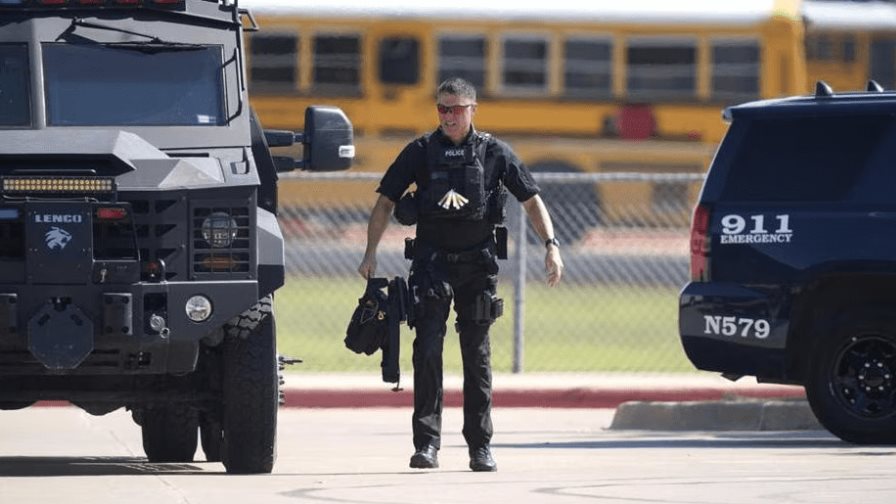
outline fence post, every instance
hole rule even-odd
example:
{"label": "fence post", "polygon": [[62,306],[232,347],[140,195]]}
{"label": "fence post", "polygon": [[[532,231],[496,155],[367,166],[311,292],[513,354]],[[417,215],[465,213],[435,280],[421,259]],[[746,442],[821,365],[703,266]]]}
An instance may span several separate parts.
{"label": "fence post", "polygon": [[526,266],[527,234],[525,210],[520,203],[520,211],[518,212],[516,251],[516,264],[514,280],[514,308],[513,341],[513,355],[512,372],[516,374],[523,372],[524,348],[524,299],[526,279]]}

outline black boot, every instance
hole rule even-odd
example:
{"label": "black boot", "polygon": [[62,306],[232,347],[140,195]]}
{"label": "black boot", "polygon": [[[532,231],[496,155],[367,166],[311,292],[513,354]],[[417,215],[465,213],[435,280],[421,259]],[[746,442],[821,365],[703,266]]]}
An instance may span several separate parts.
{"label": "black boot", "polygon": [[492,472],[497,471],[496,463],[493,458],[488,445],[483,445],[483,446],[469,449],[470,461],[470,469],[476,472]]}
{"label": "black boot", "polygon": [[422,469],[439,468],[437,449],[431,445],[427,445],[415,451],[410,460],[410,468]]}

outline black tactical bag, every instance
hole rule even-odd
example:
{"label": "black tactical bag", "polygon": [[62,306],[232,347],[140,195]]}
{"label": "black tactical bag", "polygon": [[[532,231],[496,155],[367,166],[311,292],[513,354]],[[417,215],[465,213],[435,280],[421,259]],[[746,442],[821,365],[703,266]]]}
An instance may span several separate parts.
{"label": "black tactical bag", "polygon": [[382,353],[381,369],[383,382],[396,383],[400,381],[399,359],[400,353],[400,324],[409,318],[409,293],[405,278],[396,276],[391,281],[386,278],[370,278],[364,293],[354,311],[346,333],[345,346],[356,353],[370,355],[381,349]]}
{"label": "black tactical bag", "polygon": [[367,281],[367,286],[354,311],[347,329],[344,341],[346,347],[356,353],[361,354],[371,355],[381,348],[385,344],[388,333],[388,295],[384,290],[388,285],[388,280],[384,278],[372,278]]}

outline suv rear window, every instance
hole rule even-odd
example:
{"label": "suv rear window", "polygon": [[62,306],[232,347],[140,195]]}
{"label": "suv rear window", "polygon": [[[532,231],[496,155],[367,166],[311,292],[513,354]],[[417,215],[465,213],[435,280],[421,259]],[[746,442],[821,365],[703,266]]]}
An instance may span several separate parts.
{"label": "suv rear window", "polygon": [[754,119],[748,123],[748,128],[733,154],[722,196],[724,200],[743,201],[825,201],[848,200],[855,191],[860,180],[863,187],[873,189],[881,184],[891,188],[896,180],[896,171],[893,164],[896,159],[896,142],[893,117],[864,115],[790,118]]}

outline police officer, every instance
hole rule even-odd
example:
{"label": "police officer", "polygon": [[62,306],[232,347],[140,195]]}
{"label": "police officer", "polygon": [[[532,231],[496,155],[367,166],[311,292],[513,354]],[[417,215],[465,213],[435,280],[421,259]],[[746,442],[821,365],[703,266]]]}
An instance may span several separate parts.
{"label": "police officer", "polygon": [[[397,202],[401,211],[396,216],[403,224],[417,224],[409,284],[416,303],[416,336],[413,347],[414,387],[413,439],[415,451],[409,462],[412,468],[438,468],[443,390],[442,379],[442,351],[450,307],[453,299],[462,355],[464,378],[464,434],[469,450],[472,471],[495,471],[497,467],[489,447],[493,431],[491,416],[491,383],[489,327],[500,313],[502,302],[496,296],[497,273],[495,228],[503,218],[504,187],[521,202],[531,222],[546,247],[545,263],[548,286],[558,285],[564,268],[551,220],[531,174],[506,143],[476,130],[471,123],[477,107],[475,87],[461,78],[450,78],[439,85],[436,95],[439,128],[409,143],[385,173],[377,190],[379,194],[368,223],[366,252],[357,271],[365,278],[373,277],[377,267],[376,250]],[[416,184],[417,192],[404,194],[411,184]]]}

